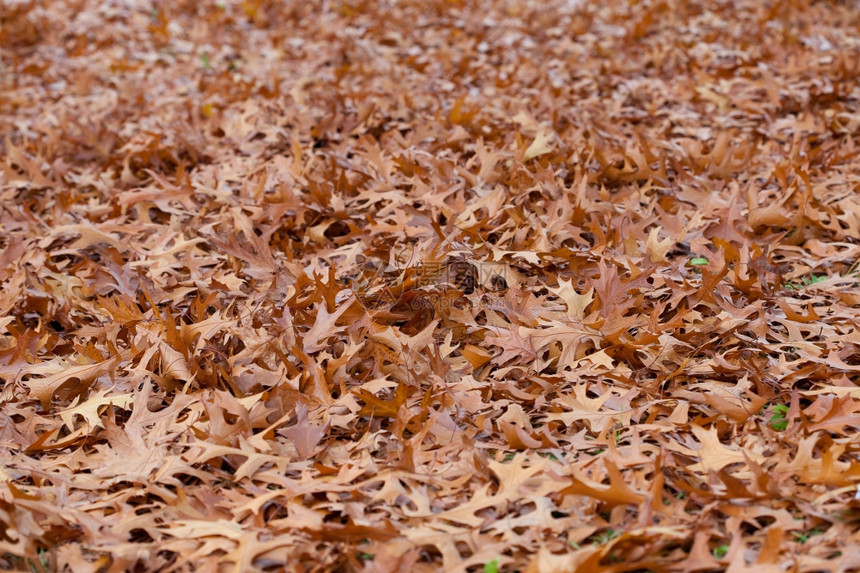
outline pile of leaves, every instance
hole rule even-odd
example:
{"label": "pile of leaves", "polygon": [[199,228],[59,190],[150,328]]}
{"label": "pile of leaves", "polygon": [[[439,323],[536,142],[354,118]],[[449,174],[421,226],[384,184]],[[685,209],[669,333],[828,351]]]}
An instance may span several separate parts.
{"label": "pile of leaves", "polygon": [[860,397],[860,12],[855,1],[817,1],[340,0],[322,2],[91,0],[13,1],[0,4],[0,460],[0,568],[33,571],[705,571],[855,571],[859,569]]}

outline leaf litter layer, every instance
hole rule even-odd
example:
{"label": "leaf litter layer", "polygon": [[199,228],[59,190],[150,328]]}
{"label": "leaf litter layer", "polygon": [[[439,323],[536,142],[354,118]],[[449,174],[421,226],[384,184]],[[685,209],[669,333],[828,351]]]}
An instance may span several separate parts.
{"label": "leaf litter layer", "polygon": [[860,306],[860,139],[860,12],[854,2],[415,1],[323,3],[87,1],[9,2],[0,7],[0,131],[4,134],[0,172],[0,433],[0,566],[25,570],[108,571],[553,571],[858,570]]}

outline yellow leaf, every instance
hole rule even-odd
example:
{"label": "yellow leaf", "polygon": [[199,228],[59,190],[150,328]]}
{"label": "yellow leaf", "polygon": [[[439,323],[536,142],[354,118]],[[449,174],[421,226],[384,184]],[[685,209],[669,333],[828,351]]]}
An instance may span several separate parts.
{"label": "yellow leaf", "polygon": [[582,294],[577,293],[570,280],[559,279],[559,286],[556,288],[550,288],[549,290],[564,301],[567,307],[567,315],[577,320],[582,321],[584,317],[586,308],[594,301],[594,290],[592,287],[586,292]]}
{"label": "yellow leaf", "polygon": [[[37,398],[42,404],[43,410],[48,408],[56,391],[65,385],[76,381],[82,386],[86,387],[99,377],[110,372],[123,360],[127,359],[131,353],[126,351],[106,360],[92,364],[85,364],[78,366],[62,366],[60,371],[41,378],[31,378],[25,382],[30,391],[30,396]],[[36,372],[37,368],[32,368],[30,372]]]}
{"label": "yellow leaf", "polygon": [[99,410],[104,406],[108,406],[112,405],[125,409],[129,409],[129,405],[133,402],[133,397],[131,393],[122,394],[118,395],[106,396],[108,389],[98,391],[96,395],[82,403],[61,411],[58,414],[70,431],[74,431],[74,421],[77,415],[84,418],[90,429],[103,426]]}
{"label": "yellow leaf", "polygon": [[540,131],[526,150],[523,161],[528,161],[534,158],[551,152],[553,149],[549,144],[555,134],[552,132]]}
{"label": "yellow leaf", "polygon": [[490,360],[491,356],[486,350],[477,346],[468,343],[461,351],[462,355],[468,360],[472,367],[476,369],[480,367]]}
{"label": "yellow leaf", "polygon": [[675,239],[669,238],[660,239],[659,234],[662,228],[658,226],[651,229],[646,241],[646,249],[650,259],[654,264],[666,261],[666,254],[673,248],[676,243]]}

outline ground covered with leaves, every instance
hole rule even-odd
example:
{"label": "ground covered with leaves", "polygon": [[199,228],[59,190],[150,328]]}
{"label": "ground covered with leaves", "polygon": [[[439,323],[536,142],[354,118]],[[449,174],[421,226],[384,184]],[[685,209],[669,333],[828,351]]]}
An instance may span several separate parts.
{"label": "ground covered with leaves", "polygon": [[860,387],[860,9],[856,2],[443,0],[286,2],[244,1],[57,0],[4,2],[0,8],[0,416],[0,568],[34,571],[707,571],[860,571]]}

